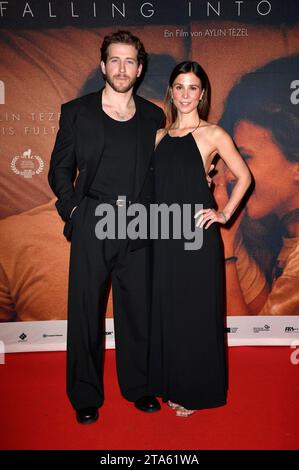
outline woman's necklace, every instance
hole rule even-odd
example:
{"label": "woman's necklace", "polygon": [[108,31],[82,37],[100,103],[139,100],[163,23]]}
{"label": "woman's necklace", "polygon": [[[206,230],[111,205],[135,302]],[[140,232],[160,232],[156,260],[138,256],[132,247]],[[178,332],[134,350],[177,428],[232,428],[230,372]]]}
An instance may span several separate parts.
{"label": "woman's necklace", "polygon": [[193,130],[192,132],[191,130],[191,133],[195,132],[198,128],[200,126],[201,120],[200,118],[199,121],[197,125]]}
{"label": "woman's necklace", "polygon": [[[199,117],[199,121],[196,127],[195,126],[193,130],[188,132],[186,135],[190,133],[194,133],[199,127],[201,123],[201,119]],[[169,128],[168,131],[175,130],[179,129],[177,128]]]}

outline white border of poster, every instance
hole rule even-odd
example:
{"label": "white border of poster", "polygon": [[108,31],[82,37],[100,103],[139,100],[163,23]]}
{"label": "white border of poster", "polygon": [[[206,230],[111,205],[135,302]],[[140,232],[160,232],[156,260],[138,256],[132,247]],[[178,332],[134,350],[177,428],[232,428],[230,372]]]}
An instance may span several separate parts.
{"label": "white border of poster", "polygon": [[[252,318],[240,316],[232,316],[227,318],[227,324],[226,328],[228,337],[228,346],[290,346],[295,344],[299,344],[299,320],[298,316],[281,316],[277,317],[269,316],[256,316]],[[67,321],[35,321],[33,322],[24,322],[4,323],[0,325],[0,342],[5,353],[44,351],[66,351],[66,343]],[[114,324],[112,317],[106,320],[106,349],[112,349],[115,347]],[[186,325],[186,335],[188,335],[188,325]]]}
{"label": "white border of poster", "polygon": [[[0,325],[0,341],[2,344],[2,349],[4,346],[5,353],[22,352],[47,351],[66,351],[67,321],[42,321],[24,322],[4,323]],[[112,349],[115,347],[114,332],[114,323],[112,318],[108,318],[106,321],[106,349]]]}

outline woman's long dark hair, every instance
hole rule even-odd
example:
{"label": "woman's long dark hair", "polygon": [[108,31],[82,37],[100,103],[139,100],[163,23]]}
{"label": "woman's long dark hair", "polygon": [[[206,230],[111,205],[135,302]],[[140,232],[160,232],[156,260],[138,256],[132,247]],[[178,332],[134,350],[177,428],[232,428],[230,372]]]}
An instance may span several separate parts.
{"label": "woman's long dark hair", "polygon": [[177,110],[171,99],[171,89],[176,78],[179,74],[193,73],[200,79],[201,85],[204,90],[203,96],[198,105],[198,114],[201,119],[207,119],[210,110],[211,90],[210,83],[207,75],[203,68],[196,62],[192,61],[184,61],[184,62],[177,64],[171,73],[164,103],[165,107],[166,121],[166,127],[169,128],[175,121],[177,117]]}

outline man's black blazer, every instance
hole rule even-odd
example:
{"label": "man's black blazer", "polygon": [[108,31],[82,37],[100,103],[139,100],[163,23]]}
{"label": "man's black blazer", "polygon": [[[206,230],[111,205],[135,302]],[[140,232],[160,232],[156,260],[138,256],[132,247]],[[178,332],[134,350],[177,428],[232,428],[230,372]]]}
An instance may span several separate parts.
{"label": "man's black blazer", "polygon": [[[71,240],[72,225],[71,212],[74,207],[78,206],[90,188],[103,154],[105,139],[101,103],[103,89],[98,92],[89,94],[62,105],[61,112],[60,124],[51,158],[48,177],[49,183],[57,198],[56,205],[59,214],[65,222],[64,233],[67,239]],[[133,192],[133,201],[146,204],[154,199],[154,188],[153,155],[156,131],[164,125],[164,113],[159,107],[135,94],[134,99],[136,107],[137,127],[137,148],[135,186]]]}

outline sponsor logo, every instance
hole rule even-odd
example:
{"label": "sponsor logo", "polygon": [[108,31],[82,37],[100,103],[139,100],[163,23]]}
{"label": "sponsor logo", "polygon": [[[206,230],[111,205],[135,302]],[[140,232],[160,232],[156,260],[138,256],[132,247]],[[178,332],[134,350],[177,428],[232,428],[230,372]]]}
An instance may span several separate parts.
{"label": "sponsor logo", "polygon": [[237,327],[227,327],[226,329],[225,327],[225,332],[228,333],[235,333],[237,332],[239,328]]}
{"label": "sponsor logo", "polygon": [[31,149],[27,149],[22,155],[18,155],[13,158],[11,162],[11,168],[14,173],[21,176],[25,178],[32,178],[33,175],[38,175],[43,172],[44,167],[44,163],[42,159],[39,155],[33,155]]}
{"label": "sponsor logo", "polygon": [[42,334],[43,338],[52,337],[62,337],[65,335],[61,334],[43,334],[43,336]]}
{"label": "sponsor logo", "polygon": [[267,325],[265,325],[261,327],[253,327],[253,331],[254,333],[265,332],[269,332],[271,328],[270,327],[270,326],[266,324]]}
{"label": "sponsor logo", "polygon": [[285,329],[285,333],[295,333],[299,331],[299,328],[291,326],[286,326]]}
{"label": "sponsor logo", "polygon": [[24,332],[20,335],[19,334],[19,338],[21,339],[21,343],[22,342],[26,341],[27,336]]}

